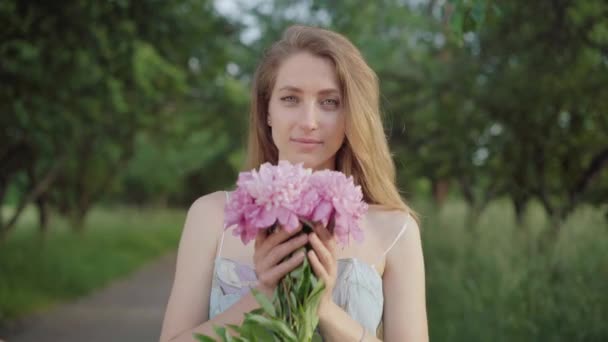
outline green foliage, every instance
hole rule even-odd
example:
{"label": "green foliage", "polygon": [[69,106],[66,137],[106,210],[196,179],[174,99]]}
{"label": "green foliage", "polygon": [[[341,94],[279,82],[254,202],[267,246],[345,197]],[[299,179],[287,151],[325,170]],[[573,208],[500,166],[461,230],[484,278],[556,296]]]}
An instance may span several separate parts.
{"label": "green foliage", "polygon": [[539,203],[533,202],[525,216],[526,229],[518,228],[509,200],[502,199],[492,203],[481,216],[474,234],[466,224],[467,206],[460,200],[448,201],[440,211],[432,205],[418,201],[416,206],[425,217],[421,226],[426,270],[428,319],[431,340],[461,341],[603,341],[608,334],[604,318],[608,315],[608,299],[605,295],[606,276],[603,271],[608,267],[608,241],[603,238],[608,230],[602,211],[586,206],[577,209],[565,223],[565,229],[552,249],[540,254],[535,247],[544,230],[550,228],[550,221]]}
{"label": "green foliage", "polygon": [[139,210],[124,208],[95,208],[89,217],[90,229],[82,235],[74,235],[70,230],[68,223],[58,217],[53,217],[51,231],[44,241],[37,238],[35,208],[29,208],[22,217],[17,231],[7,239],[0,249],[0,324],[10,321],[60,302],[74,299],[106,285],[112,280],[135,270],[146,262],[175,248],[178,242],[180,230],[175,228],[180,225],[184,215],[182,211]]}
{"label": "green foliage", "polygon": [[[0,109],[4,114],[0,119],[0,165],[0,204],[8,187],[20,195],[19,204],[34,200],[57,207],[61,213],[73,219],[74,226],[81,226],[89,208],[107,194],[119,180],[131,158],[140,152],[135,143],[136,136],[147,135],[166,148],[179,149],[184,136],[212,129],[228,117],[242,95],[242,89],[227,79],[222,87],[218,81],[225,73],[229,48],[234,30],[217,14],[209,1],[183,1],[179,3],[159,3],[155,1],[134,1],[87,3],[69,1],[59,4],[7,1],[0,8],[0,17],[3,23],[3,40],[0,44],[0,76],[6,86],[0,90]],[[232,153],[237,143],[217,147],[217,153]],[[4,235],[9,227],[0,219],[0,235]],[[221,129],[225,141],[230,130]],[[188,128],[176,134],[175,126]],[[242,126],[231,124],[232,132]],[[216,115],[220,107],[224,115]],[[210,98],[216,102],[209,106]]]}
{"label": "green foliage", "polygon": [[[400,181],[407,189],[416,178],[425,177],[433,183],[447,179],[455,181],[472,208],[483,208],[494,198],[507,195],[522,209],[533,197],[540,201],[555,223],[555,231],[578,204],[589,202],[598,203],[595,187],[602,186],[608,166],[608,142],[604,133],[608,127],[606,88],[598,85],[608,83],[607,45],[608,7],[604,2],[496,2],[484,0],[454,0],[444,4],[436,1],[409,6],[395,0],[362,4],[354,1],[332,2],[314,2],[306,9],[303,21],[313,23],[325,17],[325,26],[343,33],[357,45],[380,77],[387,128],[397,164],[401,168]],[[286,15],[274,20],[269,32],[270,36],[293,21]],[[293,9],[299,5],[293,1],[275,1],[284,7]]]}
{"label": "green foliage", "polygon": [[176,88],[182,91],[186,90],[185,74],[183,70],[165,60],[156,50],[154,46],[148,43],[140,41],[134,42],[133,65],[133,76],[135,84],[140,91],[145,97],[156,101],[160,104],[170,99],[165,97],[162,90],[169,88]]}
{"label": "green foliage", "polygon": [[443,8],[443,14],[450,23],[451,32],[455,38],[461,41],[465,32],[478,32],[482,29],[488,15],[499,16],[502,14],[501,8],[497,2],[489,0],[448,0],[449,5]]}

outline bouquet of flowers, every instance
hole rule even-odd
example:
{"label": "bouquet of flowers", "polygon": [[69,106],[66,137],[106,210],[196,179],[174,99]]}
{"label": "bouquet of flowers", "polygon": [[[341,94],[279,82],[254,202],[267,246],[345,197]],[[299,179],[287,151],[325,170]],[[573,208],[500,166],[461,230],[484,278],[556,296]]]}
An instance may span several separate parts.
{"label": "bouquet of flowers", "polygon": [[[226,227],[234,227],[233,234],[240,237],[244,245],[253,240],[260,231],[267,230],[273,231],[282,228],[290,232],[296,231],[301,221],[303,234],[311,232],[313,223],[322,223],[327,229],[331,229],[339,244],[346,245],[352,236],[355,241],[363,241],[363,234],[357,222],[367,212],[368,206],[364,201],[360,186],[355,186],[352,177],[347,177],[341,172],[328,170],[314,171],[304,168],[302,164],[293,165],[286,161],[280,161],[278,165],[263,164],[258,171],[240,172],[236,188],[225,208]],[[215,331],[225,341],[313,341],[321,338],[315,332],[318,322],[317,311],[324,285],[314,274],[308,261],[305,257],[303,263],[284,277],[279,283],[272,299],[252,288],[252,292],[261,307],[246,314],[241,326],[227,325],[237,336],[233,338],[225,327],[215,327]],[[201,341],[214,341],[209,336],[194,334]]]}

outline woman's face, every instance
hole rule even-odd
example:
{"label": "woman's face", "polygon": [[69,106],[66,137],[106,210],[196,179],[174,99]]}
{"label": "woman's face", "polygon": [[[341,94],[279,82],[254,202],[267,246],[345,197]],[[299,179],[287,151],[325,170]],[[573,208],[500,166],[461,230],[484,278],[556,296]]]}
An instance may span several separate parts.
{"label": "woman's face", "polygon": [[279,69],[269,103],[269,117],[273,140],[279,151],[279,160],[287,160],[293,163],[304,163],[304,167],[315,169],[335,169],[335,155],[345,139],[345,121],[342,104],[341,91],[338,84],[335,68],[330,60],[318,57],[306,52],[302,52],[291,55],[283,61]]}

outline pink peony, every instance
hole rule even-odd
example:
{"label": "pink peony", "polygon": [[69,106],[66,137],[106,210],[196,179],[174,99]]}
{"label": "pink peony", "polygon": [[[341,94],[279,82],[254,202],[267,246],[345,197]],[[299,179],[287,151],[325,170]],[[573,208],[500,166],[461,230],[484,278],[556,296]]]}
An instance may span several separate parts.
{"label": "pink peony", "polygon": [[260,230],[269,228],[278,221],[289,232],[297,228],[301,219],[322,223],[326,226],[333,217],[335,224],[334,233],[341,244],[347,243],[350,234],[357,241],[363,240],[363,234],[357,223],[367,210],[367,204],[363,201],[360,187],[354,185],[352,177],[347,178],[343,173],[335,171],[318,171],[313,173],[310,169],[303,168],[302,164],[293,165],[286,161],[280,161],[276,167],[267,162],[259,167],[259,171],[241,172],[237,182],[237,188],[231,196],[225,210],[225,220],[228,227],[237,225],[233,233],[240,236],[244,244],[254,239]]}
{"label": "pink peony", "polygon": [[235,236],[240,235],[242,241],[245,245],[250,241],[255,238],[260,227],[251,224],[251,215],[255,215],[258,209],[255,204],[254,199],[244,188],[238,188],[231,194],[230,199],[225,208],[225,219],[226,227],[237,226],[233,232]]}
{"label": "pink peony", "polygon": [[314,208],[317,197],[315,192],[311,191],[308,180],[312,173],[310,169],[303,168],[302,164],[293,165],[286,161],[280,161],[278,166],[274,166],[269,163],[261,165],[259,171],[254,170],[240,173],[237,183],[237,189],[231,197],[230,202],[226,208],[226,222],[227,226],[238,224],[233,234],[241,236],[242,241],[246,244],[254,238],[259,230],[268,228],[278,221],[287,231],[294,231],[299,226],[299,217],[309,214]]}
{"label": "pink peony", "polygon": [[349,235],[352,235],[355,240],[359,242],[363,241],[363,232],[359,226],[358,221],[368,211],[368,206],[363,200],[363,195],[360,186],[355,186],[352,176],[347,178],[343,173],[337,171],[323,170],[314,173],[310,180],[312,186],[319,196],[319,203],[309,218],[311,221],[322,222],[326,227],[333,215],[335,224],[333,232],[339,242],[343,245],[347,243]]}

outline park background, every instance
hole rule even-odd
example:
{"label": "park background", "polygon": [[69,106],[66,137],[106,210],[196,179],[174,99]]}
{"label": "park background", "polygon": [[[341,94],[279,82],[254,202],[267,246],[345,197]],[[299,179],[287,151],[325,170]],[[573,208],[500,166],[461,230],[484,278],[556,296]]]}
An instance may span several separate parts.
{"label": "park background", "polygon": [[608,339],[608,38],[608,3],[602,0],[525,0],[242,1],[199,0],[29,1],[7,0],[0,2],[0,318],[0,332],[18,329],[20,319],[91,293],[176,248],[188,206],[201,195],[233,186],[243,161],[250,82],[258,58],[289,24],[298,23],[327,27],[342,33],[356,44],[379,77],[385,127],[397,168],[397,180],[404,196],[421,215],[421,227],[426,264],[428,316],[432,341],[604,341]]}

